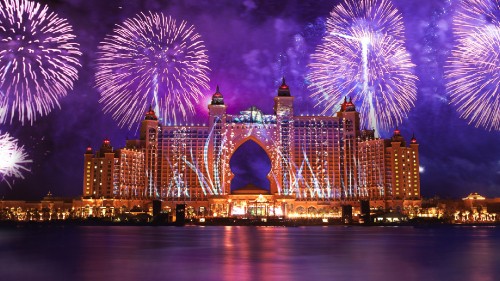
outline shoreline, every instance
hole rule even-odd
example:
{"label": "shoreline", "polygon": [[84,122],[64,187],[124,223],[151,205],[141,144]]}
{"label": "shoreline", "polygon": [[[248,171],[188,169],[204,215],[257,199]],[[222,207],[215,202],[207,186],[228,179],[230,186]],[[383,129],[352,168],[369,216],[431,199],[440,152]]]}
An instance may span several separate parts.
{"label": "shoreline", "polygon": [[456,223],[441,221],[414,221],[394,223],[342,223],[340,219],[332,219],[327,222],[322,221],[322,219],[269,219],[265,220],[259,219],[211,218],[203,222],[192,220],[186,220],[185,223],[171,222],[144,222],[128,221],[116,222],[108,220],[62,220],[40,221],[12,221],[8,220],[0,221],[0,228],[9,227],[21,228],[28,227],[43,227],[102,226],[148,226],[152,227],[167,226],[185,227],[192,226],[245,226],[254,227],[258,226],[271,227],[296,227],[319,226],[352,226],[357,227],[409,226],[419,228],[450,227],[493,227],[500,226],[500,222],[486,222]]}

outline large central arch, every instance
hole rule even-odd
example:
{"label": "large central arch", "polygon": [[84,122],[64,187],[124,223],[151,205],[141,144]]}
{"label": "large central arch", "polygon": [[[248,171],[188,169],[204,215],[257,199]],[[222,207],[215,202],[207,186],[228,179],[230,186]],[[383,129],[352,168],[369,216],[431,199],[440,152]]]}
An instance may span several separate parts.
{"label": "large central arch", "polygon": [[[271,172],[271,160],[268,154],[261,145],[257,144],[254,140],[249,139],[240,145],[229,159],[230,168],[233,175],[230,181],[230,187],[231,193],[236,190],[248,185],[253,185],[262,189],[269,190],[270,192]],[[237,173],[235,169],[236,167],[240,168],[244,166],[244,170],[242,170]]]}
{"label": "large central arch", "polygon": [[224,169],[225,179],[225,190],[230,191],[231,182],[235,176],[231,170],[229,163],[235,151],[242,145],[248,141],[253,141],[263,149],[271,161],[271,169],[267,176],[270,184],[269,191],[270,189],[270,194],[278,194],[280,189],[278,178],[279,180],[281,173],[279,166],[279,156],[276,139],[276,129],[274,125],[250,124],[244,124],[246,125],[235,126],[228,129],[226,135],[226,153]]}

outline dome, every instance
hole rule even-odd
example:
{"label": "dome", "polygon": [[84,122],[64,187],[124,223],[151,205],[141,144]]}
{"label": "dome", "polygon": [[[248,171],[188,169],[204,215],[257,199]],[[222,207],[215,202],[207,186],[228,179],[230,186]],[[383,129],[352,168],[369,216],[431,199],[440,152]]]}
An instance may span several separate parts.
{"label": "dome", "polygon": [[213,94],[212,98],[211,105],[224,105],[223,95],[221,94],[219,90],[219,86],[217,85],[216,92]]}
{"label": "dome", "polygon": [[282,81],[282,83],[278,90],[278,96],[291,96],[290,93],[289,86],[285,84],[285,79],[283,76]]}
{"label": "dome", "polygon": [[158,119],[154,111],[153,110],[151,105],[150,105],[149,109],[146,113],[145,121],[146,120],[158,120]]}

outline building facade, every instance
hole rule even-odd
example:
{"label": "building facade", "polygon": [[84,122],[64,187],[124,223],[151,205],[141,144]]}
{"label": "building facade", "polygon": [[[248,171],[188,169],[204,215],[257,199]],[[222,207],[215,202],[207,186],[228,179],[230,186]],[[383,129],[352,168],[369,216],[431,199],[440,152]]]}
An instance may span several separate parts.
{"label": "building facade", "polygon": [[[284,79],[274,99],[274,114],[264,114],[256,106],[236,114],[228,114],[226,105],[218,87],[209,105],[208,126],[165,126],[159,123],[154,111],[150,109],[142,122],[139,140],[128,140],[125,148],[113,150],[106,139],[100,150],[95,153],[89,147],[85,155],[83,198],[106,198],[142,200],[162,200],[165,207],[184,202],[198,212],[202,210],[212,215],[252,215],[265,213],[267,215],[325,213],[335,213],[343,205],[359,205],[359,200],[369,200],[372,207],[385,210],[410,208],[420,206],[420,188],[418,146],[417,140],[413,136],[408,147],[397,129],[391,139],[376,139],[374,130],[361,130],[359,116],[353,101],[345,99],[335,116],[296,116],[290,90]],[[254,141],[265,151],[271,162],[271,168],[267,176],[270,186],[269,190],[256,186],[232,190],[231,183],[235,176],[230,167],[230,160],[236,150],[248,141]]]}

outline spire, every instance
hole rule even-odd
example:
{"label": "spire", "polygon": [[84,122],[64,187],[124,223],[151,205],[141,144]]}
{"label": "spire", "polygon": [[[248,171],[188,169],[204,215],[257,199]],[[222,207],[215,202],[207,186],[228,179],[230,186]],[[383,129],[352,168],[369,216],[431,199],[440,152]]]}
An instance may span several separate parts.
{"label": "spire", "polygon": [[341,110],[342,112],[351,111],[356,111],[354,104],[352,103],[352,99],[353,98],[349,97],[349,101],[347,100],[347,96],[345,96],[344,99],[344,103],[341,104]]}
{"label": "spire", "polygon": [[282,79],[282,83],[278,90],[278,96],[291,96],[290,93],[289,87],[286,83],[285,81],[285,77],[283,75]]}
{"label": "spire", "polygon": [[417,144],[417,139],[415,138],[415,134],[413,133],[412,137],[410,142],[412,143],[410,144]]}

